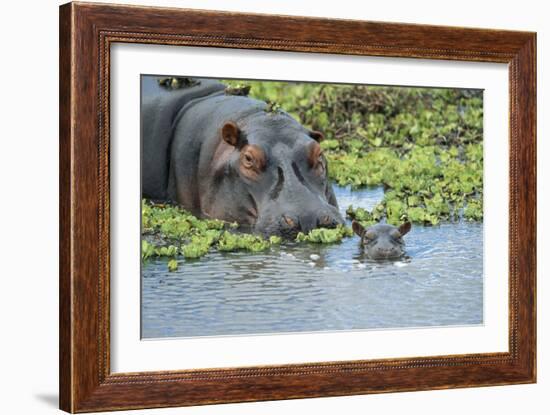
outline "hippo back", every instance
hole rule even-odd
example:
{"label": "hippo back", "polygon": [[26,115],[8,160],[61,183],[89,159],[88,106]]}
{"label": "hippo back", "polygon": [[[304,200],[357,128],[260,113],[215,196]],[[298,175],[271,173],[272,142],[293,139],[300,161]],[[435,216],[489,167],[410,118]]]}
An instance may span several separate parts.
{"label": "hippo back", "polygon": [[193,79],[197,82],[191,86],[173,90],[160,87],[156,77],[145,76],[141,78],[142,98],[141,134],[142,138],[142,197],[161,200],[167,200],[167,189],[170,158],[169,154],[174,128],[174,122],[191,103],[202,98],[222,93],[226,85],[216,81],[207,79]]}

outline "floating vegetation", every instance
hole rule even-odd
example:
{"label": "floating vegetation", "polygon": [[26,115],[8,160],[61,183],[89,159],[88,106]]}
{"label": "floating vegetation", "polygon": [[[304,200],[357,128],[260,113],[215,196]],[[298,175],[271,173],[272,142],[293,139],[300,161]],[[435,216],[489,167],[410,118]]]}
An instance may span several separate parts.
{"label": "floating vegetation", "polygon": [[382,204],[378,204],[375,208],[370,211],[361,207],[355,208],[351,205],[346,209],[346,215],[348,219],[357,221],[364,227],[368,227],[377,223],[383,217],[384,211],[384,207]]}
{"label": "floating vegetation", "polygon": [[481,200],[473,200],[469,202],[468,203],[464,210],[464,218],[471,221],[478,221],[482,220],[483,216],[483,208]]}
{"label": "floating vegetation", "polygon": [[142,259],[145,260],[153,256],[159,256],[172,257],[178,255],[178,248],[173,245],[163,246],[157,246],[151,243],[144,239],[142,240],[141,255]]}
{"label": "floating vegetation", "polygon": [[239,234],[231,233],[226,231],[222,235],[217,246],[218,250],[222,251],[226,251],[247,250],[251,252],[257,252],[265,250],[271,246],[270,242],[257,235],[247,234]]}
{"label": "floating vegetation", "polygon": [[178,263],[176,259],[172,259],[168,261],[167,266],[169,271],[172,272],[177,271],[178,267]]}
{"label": "floating vegetation", "polygon": [[[207,254],[211,248],[223,251],[247,250],[251,252],[259,252],[267,249],[272,245],[281,244],[281,238],[276,236],[265,239],[257,235],[238,233],[233,231],[239,226],[235,223],[229,223],[219,220],[199,219],[177,206],[165,204],[155,204],[142,200],[142,233],[143,237],[141,251],[142,260],[146,260],[152,257],[174,257],[181,255],[187,259],[199,258]],[[172,266],[177,268],[177,263],[171,262]]]}
{"label": "floating vegetation", "polygon": [[[178,206],[167,204],[156,204],[144,199],[142,203],[142,237],[141,256],[144,261],[152,257],[165,257],[170,258],[168,266],[171,271],[177,269],[178,264],[176,258],[181,255],[186,259],[193,259],[202,257],[212,250],[230,252],[237,251],[260,252],[282,243],[282,238],[274,235],[267,238],[253,234],[237,232],[238,224],[225,222],[220,220],[199,219]],[[352,236],[351,229],[341,225],[334,229],[314,229],[306,235],[299,234],[297,240],[320,243],[328,243],[339,242],[343,237]]]}
{"label": "floating vegetation", "polygon": [[330,229],[328,228],[317,228],[310,231],[306,234],[299,232],[296,238],[296,242],[307,242],[328,244],[331,243],[340,242],[344,238],[353,236],[353,232],[352,229],[344,225],[339,225],[335,228]]}
{"label": "floating vegetation", "polygon": [[482,203],[483,187],[483,165],[481,144],[468,144],[463,159],[459,156],[455,147],[448,149],[432,146],[418,146],[401,157],[391,150],[386,149],[376,150],[365,155],[328,155],[334,173],[333,179],[340,184],[349,184],[353,179],[352,187],[359,187],[363,185],[384,185],[386,189],[383,200],[374,213],[372,218],[366,216],[359,221],[378,220],[383,216],[392,224],[398,224],[407,219],[418,224],[436,225],[441,221],[455,221],[463,217],[470,220],[482,221],[483,217]]}
{"label": "floating vegetation", "polygon": [[207,254],[210,248],[219,238],[219,231],[210,231],[215,234],[215,236],[201,235],[193,236],[190,242],[185,245],[181,246],[181,252],[184,257],[189,259],[192,258],[198,258]]}

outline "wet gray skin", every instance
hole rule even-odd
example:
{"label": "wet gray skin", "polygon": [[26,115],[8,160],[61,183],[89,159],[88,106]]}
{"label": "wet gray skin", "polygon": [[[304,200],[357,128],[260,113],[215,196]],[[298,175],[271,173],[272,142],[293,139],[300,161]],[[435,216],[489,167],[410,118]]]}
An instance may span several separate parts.
{"label": "wet gray skin", "polygon": [[361,244],[367,257],[374,260],[385,260],[398,259],[404,256],[404,252],[405,243],[402,237],[409,232],[412,226],[410,222],[406,222],[398,227],[387,224],[378,224],[365,228],[359,223],[353,220],[352,227],[354,232],[361,237]]}

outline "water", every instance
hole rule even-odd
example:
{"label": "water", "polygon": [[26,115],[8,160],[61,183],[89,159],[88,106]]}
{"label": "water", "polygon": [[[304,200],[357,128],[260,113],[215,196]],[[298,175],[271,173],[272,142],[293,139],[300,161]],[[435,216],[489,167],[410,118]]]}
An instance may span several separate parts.
{"label": "water", "polygon": [[[359,247],[358,237],[348,238],[338,245],[291,244],[273,248],[269,252],[253,254],[244,252],[224,253],[215,252],[195,261],[182,261],[178,272],[168,273],[165,259],[153,260],[143,266],[142,291],[142,338],[151,338],[326,331],[481,324],[483,320],[483,225],[476,223],[459,223],[428,227],[415,226],[405,237],[407,254],[411,261],[375,262],[364,258]],[[335,192],[342,211],[350,204],[371,209],[384,196],[381,188],[353,191],[335,186]]]}

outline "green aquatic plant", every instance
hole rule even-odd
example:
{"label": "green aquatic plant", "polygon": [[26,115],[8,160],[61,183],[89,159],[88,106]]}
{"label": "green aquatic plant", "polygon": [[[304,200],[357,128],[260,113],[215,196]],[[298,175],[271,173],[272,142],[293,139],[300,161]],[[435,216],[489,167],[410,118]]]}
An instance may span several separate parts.
{"label": "green aquatic plant", "polygon": [[333,243],[340,242],[343,238],[353,236],[353,231],[348,227],[344,225],[339,225],[335,228],[317,228],[310,231],[306,234],[301,232],[298,233],[295,240],[298,242],[307,242],[327,244]]}
{"label": "green aquatic plant", "polygon": [[147,241],[148,240],[142,240],[141,251],[141,256],[142,260],[146,260],[155,254],[155,246]]}
{"label": "green aquatic plant", "polygon": [[207,234],[209,230],[221,230],[227,228],[235,228],[239,225],[235,223],[229,223],[215,219],[199,219],[188,212],[175,205],[163,204],[153,204],[144,199],[142,202],[142,234],[159,233],[166,239],[173,239],[178,240],[187,239],[197,235]]}
{"label": "green aquatic plant", "polygon": [[482,219],[483,215],[483,211],[482,200],[470,200],[464,209],[464,218],[470,221],[478,221]]}
{"label": "green aquatic plant", "polygon": [[142,240],[141,252],[141,256],[143,260],[145,260],[153,256],[162,257],[160,256],[168,257],[172,257],[178,255],[178,249],[175,245],[161,246],[157,246],[151,243],[146,240]]}
{"label": "green aquatic plant", "polygon": [[247,234],[238,234],[225,231],[221,236],[217,246],[218,250],[222,251],[226,251],[247,250],[251,252],[257,252],[265,250],[271,246],[270,242],[257,235]]}
{"label": "green aquatic plant", "polygon": [[371,212],[366,209],[359,207],[355,208],[351,205],[346,209],[346,214],[347,218],[351,220],[355,220],[360,223],[363,227],[367,227],[376,224],[380,218],[381,215],[377,215],[378,210],[375,208]]}
{"label": "green aquatic plant", "polygon": [[182,255],[186,258],[198,258],[203,256],[207,254],[210,248],[219,238],[222,232],[218,230],[209,230],[200,235],[196,235],[192,237],[189,243],[181,247],[181,251]]}
{"label": "green aquatic plant", "polygon": [[[144,199],[142,203],[142,260],[145,261],[152,257],[162,257],[175,258],[180,255],[187,259],[193,259],[202,257],[215,250],[228,252],[242,250],[250,252],[258,252],[266,250],[272,246],[282,244],[282,238],[278,236],[271,236],[267,239],[259,235],[237,232],[238,224],[225,222],[220,220],[202,219],[197,218],[177,205],[153,203]],[[171,262],[174,266],[178,266],[176,262]]]}
{"label": "green aquatic plant", "polygon": [[172,257],[177,255],[178,253],[178,249],[177,247],[173,245],[168,245],[170,246],[163,246],[155,248],[155,253],[157,256],[161,256]]}
{"label": "green aquatic plant", "polygon": [[199,244],[188,244],[181,247],[181,251],[182,255],[186,258],[198,258],[203,256],[207,254],[209,250],[209,245]]}
{"label": "green aquatic plant", "polygon": [[172,272],[177,271],[179,265],[177,260],[176,259],[172,259],[168,261],[167,266],[169,271]]}
{"label": "green aquatic plant", "polygon": [[407,207],[402,201],[397,200],[390,204],[390,213],[387,217],[384,213],[386,209],[383,204],[379,204],[371,211],[361,208],[355,208],[350,205],[345,213],[348,219],[357,221],[364,227],[368,227],[379,223],[382,218],[386,218],[386,222],[395,226],[399,225],[407,221],[413,222],[418,224],[431,225],[437,225],[440,221],[436,215],[430,214],[424,207]]}
{"label": "green aquatic plant", "polygon": [[[462,159],[456,147],[445,149],[433,146],[423,147],[415,147],[399,158],[394,151],[386,149],[375,150],[362,156],[352,155],[329,155],[331,176],[340,184],[351,184],[353,188],[367,185],[383,185],[386,189],[382,203],[384,215],[389,223],[398,224],[407,219],[420,224],[437,225],[441,220],[459,220],[460,212],[464,205],[481,198],[483,194],[482,151],[482,144],[471,144],[464,148],[464,155]],[[483,220],[482,211],[480,215],[471,215],[470,220]],[[380,219],[378,214],[373,220]]]}

